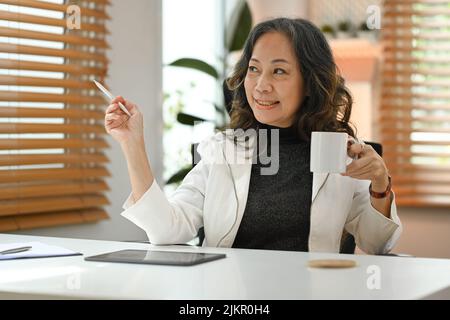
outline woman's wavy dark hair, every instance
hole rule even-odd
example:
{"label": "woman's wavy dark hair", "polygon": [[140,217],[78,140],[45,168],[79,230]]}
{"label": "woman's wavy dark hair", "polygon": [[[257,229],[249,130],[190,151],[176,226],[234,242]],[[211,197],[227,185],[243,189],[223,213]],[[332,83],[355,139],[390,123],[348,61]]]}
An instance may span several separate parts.
{"label": "woman's wavy dark hair", "polygon": [[278,32],[286,35],[291,42],[296,55],[304,83],[305,97],[296,115],[294,124],[301,139],[309,141],[312,131],[346,132],[351,136],[355,137],[355,132],[349,122],[353,101],[351,95],[338,71],[328,42],[320,30],[309,21],[302,19],[277,18],[259,24],[253,28],[245,44],[242,56],[236,65],[233,73],[226,83],[233,94],[230,129],[242,129],[257,128],[257,122],[247,100],[244,86],[244,82],[254,47],[258,39],[263,35],[270,32]]}

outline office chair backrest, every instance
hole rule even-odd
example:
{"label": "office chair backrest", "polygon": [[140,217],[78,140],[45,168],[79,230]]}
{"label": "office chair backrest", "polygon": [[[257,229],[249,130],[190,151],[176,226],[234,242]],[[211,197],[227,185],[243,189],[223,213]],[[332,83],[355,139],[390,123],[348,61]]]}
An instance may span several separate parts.
{"label": "office chair backrest", "polygon": [[379,143],[373,142],[369,142],[365,141],[365,144],[372,146],[375,151],[382,157],[383,155],[383,149],[381,144]]}

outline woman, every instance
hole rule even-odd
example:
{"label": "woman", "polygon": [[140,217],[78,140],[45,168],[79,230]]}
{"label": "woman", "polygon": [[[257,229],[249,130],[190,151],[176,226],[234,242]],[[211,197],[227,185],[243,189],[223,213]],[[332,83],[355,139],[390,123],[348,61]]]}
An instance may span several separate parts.
{"label": "woman", "polygon": [[[154,179],[144,148],[142,116],[136,105],[118,96],[106,110],[105,129],[120,143],[126,158],[133,192],[125,203],[122,215],[146,231],[152,244],[169,244],[182,243],[192,240],[203,225],[205,233],[204,246],[307,251],[339,252],[343,234],[347,232],[354,235],[358,247],[370,254],[385,254],[393,247],[401,232],[401,228],[386,166],[383,161],[370,146],[357,143],[350,144],[349,155],[359,157],[349,164],[345,174],[311,174],[309,168],[310,138],[312,131],[326,131],[345,132],[354,139],[355,134],[349,123],[352,99],[337,71],[330,48],[321,32],[307,20],[279,18],[259,24],[252,31],[245,45],[244,51],[228,84],[233,94],[231,117],[231,128],[240,130],[219,134],[202,142],[198,148],[202,160],[191,170],[175,193],[168,200]],[[275,174],[262,175],[263,160],[249,161],[249,154],[266,154],[273,145],[277,146],[279,167]],[[271,139],[261,148],[262,129],[279,132],[279,141]],[[133,116],[129,118],[116,105],[121,100]]]}

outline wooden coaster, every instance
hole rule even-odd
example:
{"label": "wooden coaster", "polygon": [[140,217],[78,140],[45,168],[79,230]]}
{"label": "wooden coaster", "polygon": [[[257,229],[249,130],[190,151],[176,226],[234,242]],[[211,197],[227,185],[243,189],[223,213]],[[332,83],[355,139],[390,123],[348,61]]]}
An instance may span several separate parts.
{"label": "wooden coaster", "polygon": [[356,261],[351,260],[333,259],[322,259],[318,260],[310,260],[308,263],[308,267],[315,268],[351,268],[356,266]]}

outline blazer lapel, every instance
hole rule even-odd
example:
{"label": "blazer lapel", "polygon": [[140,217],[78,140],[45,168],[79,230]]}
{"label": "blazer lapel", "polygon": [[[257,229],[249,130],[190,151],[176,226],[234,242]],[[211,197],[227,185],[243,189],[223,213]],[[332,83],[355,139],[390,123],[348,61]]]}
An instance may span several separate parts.
{"label": "blazer lapel", "polygon": [[[248,147],[248,151],[242,146],[236,146],[232,140],[226,139],[225,145],[226,151],[225,149],[226,160],[230,168],[238,201],[238,206],[236,225],[239,226],[241,220],[245,209],[248,196],[249,185],[250,181],[254,146],[256,136],[252,135],[249,138]],[[232,190],[232,199],[235,200],[234,190]]]}
{"label": "blazer lapel", "polygon": [[326,181],[329,175],[329,173],[313,173],[313,183],[312,198],[312,202],[314,202],[316,198],[318,193],[323,185]]}

